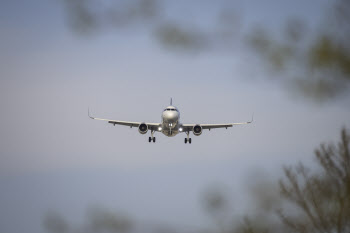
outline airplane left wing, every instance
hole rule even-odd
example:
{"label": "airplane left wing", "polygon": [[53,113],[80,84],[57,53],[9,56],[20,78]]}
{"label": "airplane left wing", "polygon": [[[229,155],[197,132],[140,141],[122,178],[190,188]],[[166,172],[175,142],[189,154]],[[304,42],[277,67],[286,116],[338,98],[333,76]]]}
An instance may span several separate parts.
{"label": "airplane left wing", "polygon": [[233,127],[235,125],[240,125],[249,124],[253,122],[253,116],[251,120],[252,121],[242,122],[235,123],[219,124],[182,124],[183,132],[185,132],[192,131],[194,126],[198,125],[202,127],[202,129],[208,129],[223,128]]}

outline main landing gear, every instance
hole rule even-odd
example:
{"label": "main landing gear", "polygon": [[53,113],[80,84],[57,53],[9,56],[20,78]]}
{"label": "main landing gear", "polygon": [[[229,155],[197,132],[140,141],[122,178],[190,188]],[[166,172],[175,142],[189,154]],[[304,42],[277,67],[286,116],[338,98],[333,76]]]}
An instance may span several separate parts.
{"label": "main landing gear", "polygon": [[188,137],[184,139],[185,144],[187,144],[187,141],[190,145],[192,141],[190,137],[189,139],[189,132],[190,131],[186,132],[187,136]]}
{"label": "main landing gear", "polygon": [[149,142],[152,142],[152,140],[154,144],[156,142],[156,138],[152,135],[154,135],[154,131],[152,129],[151,133],[151,137],[149,137]]}
{"label": "main landing gear", "polygon": [[191,138],[187,139],[186,137],[184,141],[186,145],[188,141],[190,145],[191,143]]}

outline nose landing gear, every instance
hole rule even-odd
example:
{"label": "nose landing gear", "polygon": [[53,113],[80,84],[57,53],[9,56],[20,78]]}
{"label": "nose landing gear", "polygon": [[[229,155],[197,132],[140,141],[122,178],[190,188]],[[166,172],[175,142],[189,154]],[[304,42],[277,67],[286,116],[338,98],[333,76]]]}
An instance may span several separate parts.
{"label": "nose landing gear", "polygon": [[186,137],[184,141],[185,143],[186,145],[188,141],[190,145],[192,140],[191,139],[190,137],[189,139],[189,132],[190,131],[186,132],[187,136],[187,139]]}

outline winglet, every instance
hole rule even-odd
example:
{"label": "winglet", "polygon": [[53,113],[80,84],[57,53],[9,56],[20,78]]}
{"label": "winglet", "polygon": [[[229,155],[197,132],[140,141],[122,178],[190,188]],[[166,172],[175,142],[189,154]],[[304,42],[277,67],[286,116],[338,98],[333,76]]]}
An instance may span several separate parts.
{"label": "winglet", "polygon": [[89,107],[88,108],[88,114],[89,118],[94,119],[94,117],[90,116]]}
{"label": "winglet", "polygon": [[247,122],[249,123],[252,123],[254,118],[254,114],[253,112],[251,121]]}

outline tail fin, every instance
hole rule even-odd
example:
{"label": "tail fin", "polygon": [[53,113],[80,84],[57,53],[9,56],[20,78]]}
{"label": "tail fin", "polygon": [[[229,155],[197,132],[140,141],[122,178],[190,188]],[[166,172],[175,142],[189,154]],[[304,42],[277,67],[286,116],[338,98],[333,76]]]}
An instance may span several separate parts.
{"label": "tail fin", "polygon": [[170,104],[172,107],[172,97],[170,100]]}

